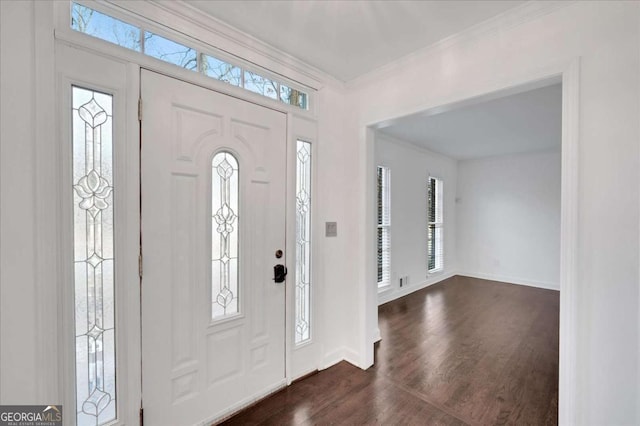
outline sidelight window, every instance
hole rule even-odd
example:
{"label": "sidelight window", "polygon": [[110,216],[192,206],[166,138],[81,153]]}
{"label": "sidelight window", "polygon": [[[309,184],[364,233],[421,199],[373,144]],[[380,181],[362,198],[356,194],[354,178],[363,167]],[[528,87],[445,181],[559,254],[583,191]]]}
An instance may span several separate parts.
{"label": "sidelight window", "polygon": [[311,143],[298,140],[297,147],[296,212],[296,286],[295,290],[296,308],[295,342],[298,344],[310,339],[310,316],[311,310],[310,306],[311,290],[311,159]]}
{"label": "sidelight window", "polygon": [[114,273],[114,245],[112,104],[113,99],[110,95],[78,87],[72,87],[72,100],[73,213],[75,312],[75,337],[76,417],[78,426],[101,425],[116,420],[115,292]]}

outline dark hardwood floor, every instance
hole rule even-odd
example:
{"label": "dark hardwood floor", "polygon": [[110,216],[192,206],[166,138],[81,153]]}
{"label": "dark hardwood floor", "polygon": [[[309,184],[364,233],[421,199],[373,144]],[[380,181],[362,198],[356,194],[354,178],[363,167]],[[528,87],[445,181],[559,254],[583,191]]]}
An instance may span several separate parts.
{"label": "dark hardwood floor", "polygon": [[230,425],[239,424],[371,424],[476,425],[557,425],[558,378],[559,292],[462,277],[454,277],[437,284],[381,306],[379,310],[379,323],[382,339],[376,346],[375,365],[366,371],[343,362],[298,382],[245,410],[225,422]]}

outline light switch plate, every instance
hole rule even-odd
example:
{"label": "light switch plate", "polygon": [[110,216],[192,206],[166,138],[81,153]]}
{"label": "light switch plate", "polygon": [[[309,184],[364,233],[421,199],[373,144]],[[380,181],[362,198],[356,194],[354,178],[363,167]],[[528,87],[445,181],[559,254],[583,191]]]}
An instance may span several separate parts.
{"label": "light switch plate", "polygon": [[337,237],[337,222],[326,222],[325,225],[325,236],[328,237]]}

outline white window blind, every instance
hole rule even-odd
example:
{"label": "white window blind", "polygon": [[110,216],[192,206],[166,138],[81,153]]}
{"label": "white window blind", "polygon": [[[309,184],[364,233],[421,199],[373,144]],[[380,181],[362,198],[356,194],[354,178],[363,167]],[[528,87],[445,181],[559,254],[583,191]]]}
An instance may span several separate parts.
{"label": "white window blind", "polygon": [[444,252],[443,247],[444,232],[443,223],[443,180],[429,176],[427,186],[427,234],[428,238],[427,245],[427,263],[429,273],[435,272],[443,269]]}
{"label": "white window blind", "polygon": [[390,212],[390,168],[378,165],[377,172],[377,279],[379,288],[390,285],[390,227],[391,223]]}

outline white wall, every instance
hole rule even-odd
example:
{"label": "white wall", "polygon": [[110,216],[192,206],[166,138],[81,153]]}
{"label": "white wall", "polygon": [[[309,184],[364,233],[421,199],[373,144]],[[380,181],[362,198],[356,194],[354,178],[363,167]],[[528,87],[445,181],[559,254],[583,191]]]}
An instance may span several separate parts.
{"label": "white wall", "polygon": [[[365,253],[373,245],[367,233],[373,228],[373,218],[367,215],[371,195],[370,166],[374,162],[364,128],[369,125],[523,83],[550,73],[557,73],[579,60],[578,185],[578,247],[575,252],[578,284],[573,297],[575,312],[575,358],[561,360],[561,370],[575,369],[575,380],[562,383],[561,391],[571,388],[570,397],[560,399],[561,420],[583,425],[607,424],[628,425],[640,423],[638,320],[639,296],[639,203],[640,161],[639,150],[640,36],[639,25],[640,3],[632,2],[573,2],[553,11],[536,11],[549,6],[544,2],[527,4],[530,15],[496,23],[468,38],[455,38],[425,51],[414,54],[353,83],[351,106],[359,115],[345,137],[359,144],[361,200],[359,206],[362,218],[360,239],[349,242],[354,252]],[[374,258],[360,261],[358,297],[351,302],[367,320],[367,326],[348,338],[360,357],[360,364],[366,368],[373,360],[373,348],[369,342],[377,321],[371,286],[375,269]]]}
{"label": "white wall", "polygon": [[560,218],[561,158],[559,150],[492,157],[458,162],[457,213],[457,245],[460,268],[458,274],[554,289],[559,289],[560,265]]}
{"label": "white wall", "polygon": [[[318,239],[321,254],[313,268],[319,269],[318,284],[325,311],[318,316],[323,320],[322,327],[324,351],[322,365],[326,367],[346,358],[354,360],[354,349],[347,349],[347,338],[356,332],[359,319],[356,311],[350,308],[350,302],[356,298],[356,286],[352,284],[357,281],[356,255],[348,243],[357,237],[358,228],[351,225],[358,222],[357,195],[357,163],[353,161],[357,154],[357,146],[348,143],[344,138],[345,123],[349,118],[349,113],[345,107],[345,96],[343,91],[326,86],[319,93],[319,133],[318,150],[313,167],[317,167],[318,200],[314,201],[317,215],[312,218],[316,221],[316,233],[313,237]],[[337,222],[338,231],[336,237],[325,237],[325,225],[328,221]]]}
{"label": "white wall", "polygon": [[34,113],[34,8],[31,2],[10,3],[0,1],[0,49],[2,56],[0,63],[0,193],[0,337],[0,404],[36,403],[37,387],[37,351],[45,348],[39,348],[36,340],[37,314],[34,304],[36,297],[35,272],[33,264],[36,253],[35,214],[36,209],[35,188]]}
{"label": "white wall", "polygon": [[[456,270],[456,208],[455,204],[457,171],[456,160],[420,148],[403,141],[377,133],[375,144],[376,164],[389,167],[391,175],[391,189],[391,284],[389,289],[379,293],[379,303],[384,303],[439,281],[453,274]],[[444,216],[444,271],[427,276],[426,265],[427,242],[426,237],[426,183],[429,175],[443,178],[444,198],[443,212]],[[400,288],[398,279],[403,276],[409,276],[409,284]]]}

